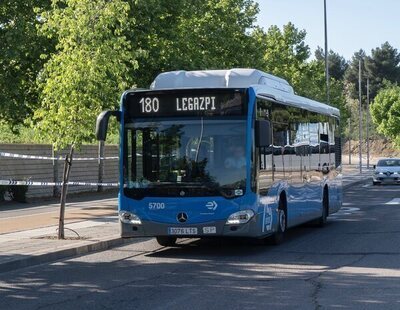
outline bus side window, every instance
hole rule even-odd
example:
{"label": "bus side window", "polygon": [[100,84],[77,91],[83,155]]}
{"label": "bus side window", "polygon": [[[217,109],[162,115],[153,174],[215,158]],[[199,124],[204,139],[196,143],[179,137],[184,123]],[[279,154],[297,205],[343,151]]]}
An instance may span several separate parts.
{"label": "bus side window", "polygon": [[[253,183],[258,183],[259,193],[262,195],[266,195],[269,189],[273,182],[272,157],[272,152],[273,148],[271,144],[270,146],[266,147],[261,147],[254,151],[258,157],[256,161],[258,166],[253,167],[258,170],[253,172],[254,178],[258,178]],[[266,120],[270,120],[271,111],[272,103],[269,101],[261,99],[257,99],[257,112],[256,119]]]}

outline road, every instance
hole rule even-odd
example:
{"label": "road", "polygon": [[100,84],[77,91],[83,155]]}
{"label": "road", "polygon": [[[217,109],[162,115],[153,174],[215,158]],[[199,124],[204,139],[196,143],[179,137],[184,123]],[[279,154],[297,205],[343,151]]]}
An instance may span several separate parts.
{"label": "road", "polygon": [[276,247],[250,244],[246,241],[214,241],[183,240],[178,248],[161,248],[153,239],[139,240],[132,244],[106,251],[6,273],[0,274],[0,309],[230,309],[326,309],[330,308],[351,309],[400,309],[400,198],[399,186],[383,186],[373,187],[366,183],[355,186],[346,191],[344,208],[337,215],[330,217],[327,227],[321,228],[303,226],[290,230],[284,244]]}

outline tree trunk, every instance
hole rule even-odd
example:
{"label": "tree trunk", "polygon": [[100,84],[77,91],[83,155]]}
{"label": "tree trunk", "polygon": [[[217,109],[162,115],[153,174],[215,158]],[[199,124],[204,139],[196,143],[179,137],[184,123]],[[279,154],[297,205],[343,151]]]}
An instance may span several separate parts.
{"label": "tree trunk", "polygon": [[60,205],[59,225],[58,232],[58,239],[65,239],[64,228],[65,209],[66,199],[68,188],[68,184],[70,172],[72,164],[73,154],[74,150],[74,146],[72,145],[69,153],[65,158],[63,177]]}

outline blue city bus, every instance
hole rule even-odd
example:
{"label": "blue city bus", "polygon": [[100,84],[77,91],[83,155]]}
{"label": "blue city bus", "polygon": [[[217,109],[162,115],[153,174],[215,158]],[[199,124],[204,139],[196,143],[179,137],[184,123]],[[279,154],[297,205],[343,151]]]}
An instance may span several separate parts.
{"label": "blue city bus", "polygon": [[339,109],[296,95],[287,81],[255,69],[232,69],[230,70],[182,71],[167,72],[158,75],[149,89],[135,89],[126,91],[122,96],[120,111],[102,111],[97,120],[96,133],[98,140],[105,141],[109,117],[116,116],[120,124],[120,170],[119,215],[122,237],[156,237],[159,244],[165,246],[173,246],[178,238],[248,237],[278,244],[282,242],[286,229],[310,221],[321,227],[325,224],[329,215],[339,210],[342,204],[340,118]]}

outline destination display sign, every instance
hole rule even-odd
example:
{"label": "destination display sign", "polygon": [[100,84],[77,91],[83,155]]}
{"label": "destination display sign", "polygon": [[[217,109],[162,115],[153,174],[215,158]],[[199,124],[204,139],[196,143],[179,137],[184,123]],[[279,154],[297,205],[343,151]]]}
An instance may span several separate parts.
{"label": "destination display sign", "polygon": [[127,94],[124,108],[127,112],[130,118],[165,117],[194,116],[214,116],[237,115],[245,115],[247,108],[246,94],[244,90],[220,89],[193,89],[189,90],[178,90],[135,92]]}

